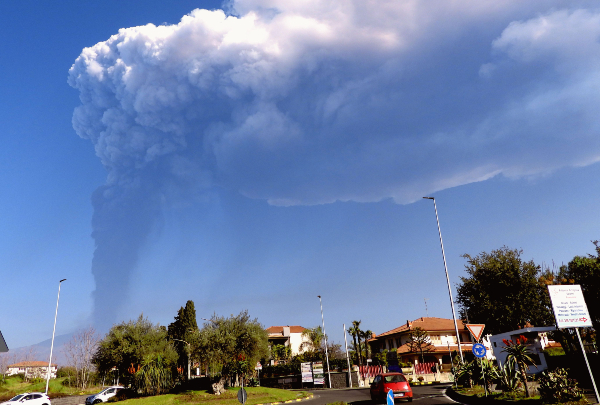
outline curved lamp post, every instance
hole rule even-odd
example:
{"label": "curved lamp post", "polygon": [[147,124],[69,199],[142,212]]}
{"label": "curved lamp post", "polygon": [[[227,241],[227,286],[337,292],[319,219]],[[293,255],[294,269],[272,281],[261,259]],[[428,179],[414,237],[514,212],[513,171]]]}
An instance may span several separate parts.
{"label": "curved lamp post", "polygon": [[443,258],[444,265],[450,300],[453,318],[457,339],[457,343],[460,356],[461,360],[461,363],[464,362],[463,355],[461,347],[460,339],[460,335],[458,330],[453,299],[451,289],[445,256],[442,238],[437,209],[434,197],[423,197],[424,199],[428,199],[433,200],[440,241]]}
{"label": "curved lamp post", "polygon": [[59,283],[57,301],[54,324],[53,332],[52,336],[51,347],[49,363],[47,371],[47,379],[46,383],[45,394],[49,393],[48,392],[49,381],[51,373],[51,363],[53,351],[53,346],[54,342],[55,332],[57,316],[58,307],[59,303],[60,291],[61,283],[67,279],[63,279],[59,281]]}
{"label": "curved lamp post", "polygon": [[186,341],[185,340],[172,338],[171,340],[178,341],[182,342],[188,345],[187,356],[187,376],[188,382],[191,378],[191,344]]}

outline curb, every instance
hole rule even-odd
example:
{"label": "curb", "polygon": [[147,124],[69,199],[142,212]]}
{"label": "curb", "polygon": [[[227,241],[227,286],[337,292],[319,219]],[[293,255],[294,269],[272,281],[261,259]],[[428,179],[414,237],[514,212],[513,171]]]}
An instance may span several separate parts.
{"label": "curb", "polygon": [[276,405],[285,404],[289,403],[300,402],[304,400],[313,399],[313,394],[308,394],[306,397],[297,399],[279,402],[266,403],[258,404],[255,405]]}

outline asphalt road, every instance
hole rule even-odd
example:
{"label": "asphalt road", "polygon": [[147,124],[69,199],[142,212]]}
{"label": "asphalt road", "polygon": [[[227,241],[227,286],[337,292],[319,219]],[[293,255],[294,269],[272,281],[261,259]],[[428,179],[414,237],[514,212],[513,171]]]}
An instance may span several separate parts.
{"label": "asphalt road", "polygon": [[[358,389],[345,389],[323,390],[308,391],[314,394],[314,399],[307,400],[300,402],[304,405],[324,405],[340,401],[355,405],[375,405],[370,399],[369,388],[362,388]],[[444,395],[444,392],[451,384],[413,386],[413,404],[422,405],[456,404],[456,402]],[[407,402],[397,400],[395,404],[403,404]]]}

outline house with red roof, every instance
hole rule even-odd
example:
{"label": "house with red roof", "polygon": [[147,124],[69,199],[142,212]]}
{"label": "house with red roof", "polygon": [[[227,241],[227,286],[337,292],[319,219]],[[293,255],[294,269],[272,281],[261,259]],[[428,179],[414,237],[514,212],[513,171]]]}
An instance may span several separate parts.
{"label": "house with red roof", "polygon": [[[420,328],[427,332],[432,349],[424,354],[424,363],[451,364],[451,354],[458,351],[458,342],[453,319],[449,319],[433,317],[422,317],[412,321],[408,321],[404,324],[392,330],[374,336],[368,341],[373,354],[385,350],[397,353],[398,361],[405,363],[409,362],[415,364],[421,363],[420,353],[412,351],[408,343],[410,339],[411,332],[416,328]],[[461,320],[457,320],[457,324],[460,336],[460,343],[463,354],[472,350],[472,343],[470,334]]]}
{"label": "house with red roof", "polygon": [[300,345],[307,339],[301,334],[306,328],[299,326],[272,326],[266,329],[270,346],[277,345],[283,345],[290,348],[292,357],[301,354],[304,350],[300,351]]}
{"label": "house with red roof", "polygon": [[[46,378],[48,370],[48,362],[40,361],[25,361],[9,365],[7,367],[6,375],[9,376],[17,374],[23,374],[29,378]],[[50,373],[50,378],[56,378],[57,364],[51,364]]]}

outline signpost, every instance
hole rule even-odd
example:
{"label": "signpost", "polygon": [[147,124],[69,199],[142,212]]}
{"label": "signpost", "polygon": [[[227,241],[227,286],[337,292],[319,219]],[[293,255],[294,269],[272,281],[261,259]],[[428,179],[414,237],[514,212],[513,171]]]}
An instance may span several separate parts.
{"label": "signpost", "polygon": [[246,390],[242,387],[238,392],[237,397],[239,402],[243,405],[246,403],[247,399],[247,394]]}
{"label": "signpost", "polygon": [[322,361],[320,362],[314,362],[312,365],[313,376],[315,385],[324,385],[324,378],[323,363]]}
{"label": "signpost", "polygon": [[307,383],[312,383],[313,381],[312,367],[310,362],[304,362],[306,363],[301,363],[301,368],[302,384]]}
{"label": "signpost", "polygon": [[574,328],[576,332],[595,392],[597,402],[600,402],[600,397],[584,348],[578,327],[591,327],[592,325],[586,303],[580,285],[549,285],[548,288],[558,329],[569,328]]}
{"label": "signpost", "polygon": [[258,382],[258,386],[260,386],[260,372],[262,369],[262,365],[259,360],[259,363],[258,361],[255,367],[256,372],[257,370]]}
{"label": "signpost", "polygon": [[389,390],[386,396],[386,405],[394,405],[395,401],[394,400],[394,394],[393,389],[389,389]]}
{"label": "signpost", "polygon": [[[484,345],[480,343],[475,343],[472,348],[472,351],[475,356],[481,360],[482,359],[486,356],[486,349]],[[482,374],[484,381],[485,396],[487,397],[488,393],[487,389],[487,385],[485,377],[484,366],[483,368],[483,363],[482,361],[480,362],[481,366]]]}
{"label": "signpost", "polygon": [[485,327],[485,324],[467,324],[466,326],[474,338],[477,343],[480,339],[483,331]]}
{"label": "signpost", "polygon": [[484,358],[486,354],[486,349],[484,345],[479,343],[473,344],[472,351],[476,358]]}

